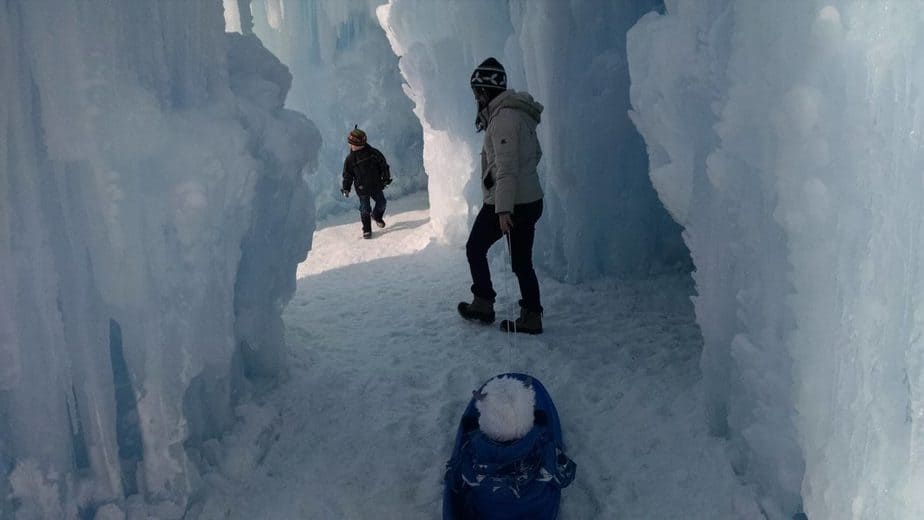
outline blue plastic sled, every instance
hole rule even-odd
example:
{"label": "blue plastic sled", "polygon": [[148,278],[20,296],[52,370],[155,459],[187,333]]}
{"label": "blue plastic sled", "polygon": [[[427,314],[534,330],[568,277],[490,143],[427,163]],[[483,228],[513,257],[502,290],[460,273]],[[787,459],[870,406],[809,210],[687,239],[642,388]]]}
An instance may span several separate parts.
{"label": "blue plastic sled", "polygon": [[519,379],[531,385],[535,392],[535,417],[533,429],[521,439],[508,443],[501,443],[491,440],[480,431],[478,425],[479,415],[474,398],[470,401],[460,421],[451,458],[447,465],[444,481],[443,520],[556,520],[558,513],[562,488],[572,483],[577,465],[566,456],[558,414],[549,394],[539,381],[525,374],[506,373],[494,377],[506,376]]}

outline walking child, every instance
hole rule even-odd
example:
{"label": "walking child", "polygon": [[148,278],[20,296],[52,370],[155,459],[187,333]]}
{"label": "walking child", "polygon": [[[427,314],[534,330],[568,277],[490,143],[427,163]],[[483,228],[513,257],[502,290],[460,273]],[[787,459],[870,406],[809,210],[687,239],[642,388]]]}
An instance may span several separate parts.
{"label": "walking child", "polygon": [[[356,126],[348,135],[347,140],[351,150],[344,162],[341,193],[347,198],[353,186],[360,201],[360,212],[363,238],[368,239],[372,237],[371,221],[375,221],[379,228],[384,228],[386,224],[383,218],[387,203],[382,190],[392,182],[389,166],[383,154],[377,149],[368,144],[366,133]],[[370,205],[372,201],[376,202],[374,208]]]}

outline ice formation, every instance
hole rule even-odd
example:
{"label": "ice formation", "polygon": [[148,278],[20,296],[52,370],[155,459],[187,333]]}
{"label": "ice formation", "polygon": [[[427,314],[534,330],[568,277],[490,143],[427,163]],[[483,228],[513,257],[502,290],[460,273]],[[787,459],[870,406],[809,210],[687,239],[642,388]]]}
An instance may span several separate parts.
{"label": "ice formation", "polygon": [[665,15],[648,14],[628,33],[634,119],[648,144],[652,181],[667,208],[682,226],[696,267],[696,313],[706,342],[702,362],[713,431],[730,437],[736,470],[764,494],[764,513],[770,518],[786,518],[803,508],[810,518],[918,518],[924,516],[924,469],[922,308],[921,145],[923,25],[919,5],[907,2],[830,1],[785,3],[668,0]]}
{"label": "ice formation", "polygon": [[482,135],[474,131],[475,104],[467,82],[474,67],[488,56],[495,56],[507,68],[509,88],[528,91],[546,107],[538,129],[543,150],[540,173],[544,181],[546,211],[537,228],[537,261],[551,273],[566,280],[581,281],[605,274],[637,276],[683,263],[686,256],[679,229],[664,210],[649,182],[644,144],[627,115],[629,82],[625,48],[625,31],[643,14],[662,5],[655,0],[562,2],[555,0],[466,1],[392,0],[377,10],[396,54],[424,131],[424,164],[429,177],[431,217],[439,237],[450,242],[465,241],[469,222],[481,201],[477,173]]}
{"label": "ice formation", "polygon": [[294,268],[308,250],[314,219],[301,170],[317,153],[321,136],[306,118],[281,106],[291,79],[287,71],[253,36],[225,35],[221,4],[209,3],[9,2],[0,6],[0,218],[0,462],[3,505],[16,504],[16,518],[62,518],[115,513],[125,495],[145,496],[152,515],[180,517],[199,476],[198,445],[229,425],[232,404],[246,387],[242,374],[271,375],[281,370],[281,308],[294,291]]}
{"label": "ice formation", "polygon": [[[702,364],[709,424],[714,434],[727,437],[734,470],[761,494],[763,514],[775,520],[803,510],[812,518],[924,518],[924,424],[922,333],[921,102],[924,20],[914,2],[846,0],[787,2],[684,0],[616,2],[601,0],[447,0],[135,2],[11,0],[0,5],[0,323],[0,494],[20,518],[154,514],[167,518],[182,516],[204,465],[214,462],[214,439],[232,420],[232,405],[247,389],[247,379],[272,377],[285,370],[280,310],[293,292],[295,266],[308,250],[316,203],[322,214],[344,204],[333,198],[345,148],[341,141],[353,123],[365,128],[393,163],[397,193],[428,186],[434,235],[459,245],[480,202],[477,175],[481,135],[474,132],[475,105],[467,84],[473,66],[490,55],[505,63],[511,88],[530,91],[546,108],[540,132],[547,213],[538,225],[537,260],[549,275],[568,281],[591,281],[600,276],[636,277],[683,265],[687,246],[695,263],[696,313],[705,343]],[[257,36],[291,68],[293,75],[258,41]],[[317,120],[319,129],[284,103]]]}

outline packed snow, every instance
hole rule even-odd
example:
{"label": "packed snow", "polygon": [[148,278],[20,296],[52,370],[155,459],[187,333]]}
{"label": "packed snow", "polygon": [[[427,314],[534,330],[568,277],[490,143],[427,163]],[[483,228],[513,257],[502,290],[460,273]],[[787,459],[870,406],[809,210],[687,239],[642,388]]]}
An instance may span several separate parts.
{"label": "packed snow", "polygon": [[[540,270],[545,310],[544,335],[516,337],[460,318],[454,308],[457,301],[471,297],[464,248],[439,244],[429,222],[426,193],[391,202],[385,230],[375,230],[373,240],[362,240],[356,211],[320,222],[307,261],[299,266],[299,289],[284,315],[291,359],[287,381],[238,410],[238,424],[217,451],[228,454],[208,481],[205,503],[196,506],[197,518],[266,519],[312,518],[439,518],[443,475],[460,417],[474,390],[490,377],[513,370],[533,374],[549,390],[561,417],[568,454],[577,464],[577,480],[563,492],[561,519],[662,518],[742,519],[761,518],[753,491],[738,481],[726,456],[724,441],[709,435],[703,416],[701,383],[698,365],[701,341],[689,297],[692,288],[688,275],[666,275],[645,281],[620,282],[610,277],[585,286],[559,283]],[[500,243],[492,251],[491,262],[498,288],[498,320],[513,313],[518,293]]]}

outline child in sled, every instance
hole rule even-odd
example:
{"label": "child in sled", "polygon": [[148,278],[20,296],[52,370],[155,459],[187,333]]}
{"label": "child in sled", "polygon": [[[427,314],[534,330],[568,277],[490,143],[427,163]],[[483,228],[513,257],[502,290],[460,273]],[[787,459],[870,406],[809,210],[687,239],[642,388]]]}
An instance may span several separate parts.
{"label": "child in sled", "polygon": [[568,486],[574,478],[576,466],[565,454],[560,425],[556,409],[544,387],[536,380],[524,374],[502,374],[491,379],[475,391],[460,423],[451,460],[447,463],[443,505],[443,520],[553,520],[557,518],[562,488]]}

